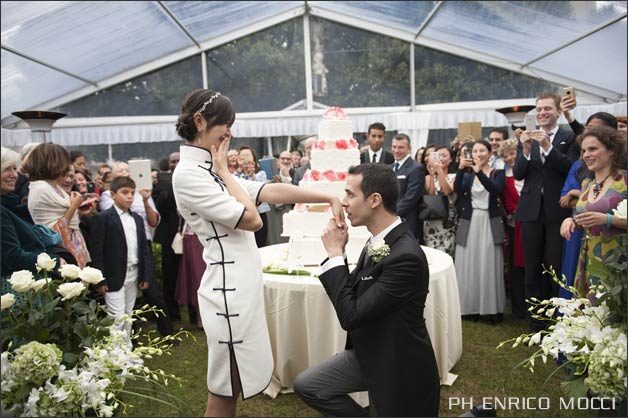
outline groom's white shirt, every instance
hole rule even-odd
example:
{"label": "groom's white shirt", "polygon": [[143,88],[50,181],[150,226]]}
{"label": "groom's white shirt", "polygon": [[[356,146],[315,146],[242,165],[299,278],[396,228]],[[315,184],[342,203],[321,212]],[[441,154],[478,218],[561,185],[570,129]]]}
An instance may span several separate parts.
{"label": "groom's white shirt", "polygon": [[[337,256],[329,259],[321,266],[320,275],[335,267],[345,264],[346,257],[346,253],[341,256]],[[386,228],[374,237],[373,236],[366,242],[373,242],[379,240],[383,240],[388,233],[402,222],[402,221],[398,216],[397,219],[393,222]]]}

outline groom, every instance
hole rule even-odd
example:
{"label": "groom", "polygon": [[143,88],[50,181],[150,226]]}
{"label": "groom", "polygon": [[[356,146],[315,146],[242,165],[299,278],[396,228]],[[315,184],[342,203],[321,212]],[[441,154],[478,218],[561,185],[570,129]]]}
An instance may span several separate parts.
{"label": "groom", "polygon": [[[350,273],[344,252],[348,237],[348,226],[339,228],[331,221],[321,238],[329,256],[323,263],[320,279],[335,308],[341,325],[348,333],[345,350],[300,374],[294,384],[295,393],[307,404],[327,416],[437,416],[439,407],[439,377],[431,342],[425,326],[423,311],[428,290],[429,272],[425,255],[406,225],[396,214],[396,202],[400,188],[392,170],[384,165],[368,163],[349,168],[343,205],[353,226],[365,225],[373,236],[363,251],[354,270]],[[370,406],[368,411],[360,407],[347,394],[360,391],[369,391]]]}

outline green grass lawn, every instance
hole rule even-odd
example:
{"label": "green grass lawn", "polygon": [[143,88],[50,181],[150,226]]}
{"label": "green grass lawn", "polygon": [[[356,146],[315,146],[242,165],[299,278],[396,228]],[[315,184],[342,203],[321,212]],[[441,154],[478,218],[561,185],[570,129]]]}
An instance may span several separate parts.
{"label": "green grass lawn", "polygon": [[[573,416],[596,416],[596,411],[577,411],[560,408],[559,398],[561,394],[560,383],[561,371],[544,385],[545,378],[556,368],[554,362],[539,366],[534,374],[523,368],[512,368],[530,353],[532,349],[506,347],[496,350],[496,346],[502,341],[526,332],[526,324],[521,321],[512,321],[507,317],[503,323],[496,325],[480,322],[463,321],[463,356],[451,372],[459,375],[452,387],[441,386],[440,416],[456,416],[471,409],[465,405],[464,409],[456,404],[457,398],[464,397],[468,403],[472,397],[474,405],[481,404],[484,397],[504,399],[508,397],[520,398],[535,397],[548,397],[550,410],[518,409],[513,405],[510,409],[498,410],[498,416],[568,417]],[[192,330],[196,340],[188,339],[174,349],[172,355],[151,360],[150,366],[161,368],[182,378],[182,385],[171,385],[171,392],[181,400],[181,411],[153,400],[134,398],[126,400],[136,406],[126,411],[129,416],[203,416],[207,394],[206,385],[206,370],[207,352],[204,332],[197,330]],[[293,394],[281,394],[275,400],[261,394],[238,405],[238,416],[292,417],[303,416],[320,416],[317,412],[309,408]],[[534,408],[538,408],[536,400],[526,402]]]}

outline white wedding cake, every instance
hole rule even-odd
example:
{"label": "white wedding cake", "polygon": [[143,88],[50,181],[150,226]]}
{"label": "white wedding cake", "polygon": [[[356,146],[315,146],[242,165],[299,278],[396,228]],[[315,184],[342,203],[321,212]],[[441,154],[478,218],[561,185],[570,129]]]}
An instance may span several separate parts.
{"label": "white wedding cake", "polygon": [[[298,186],[335,195],[341,200],[344,198],[347,172],[349,167],[360,164],[360,155],[357,141],[352,138],[353,130],[351,121],[342,109],[335,107],[326,111],[318,127],[318,141],[312,146],[310,166]],[[327,255],[321,240],[321,235],[332,217],[329,205],[313,204],[297,204],[293,210],[283,216],[283,229],[282,236],[290,237],[288,253],[288,258],[302,265],[319,265]],[[355,263],[366,241],[370,235],[366,227],[349,227],[349,240],[346,249],[349,262]]]}

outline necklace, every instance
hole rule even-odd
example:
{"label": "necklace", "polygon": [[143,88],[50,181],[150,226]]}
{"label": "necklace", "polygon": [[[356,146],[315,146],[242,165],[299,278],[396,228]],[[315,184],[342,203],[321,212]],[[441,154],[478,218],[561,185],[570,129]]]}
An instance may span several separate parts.
{"label": "necklace", "polygon": [[593,185],[593,191],[594,199],[597,199],[606,180],[610,177],[612,173],[609,173],[602,181],[598,183],[594,178]]}

